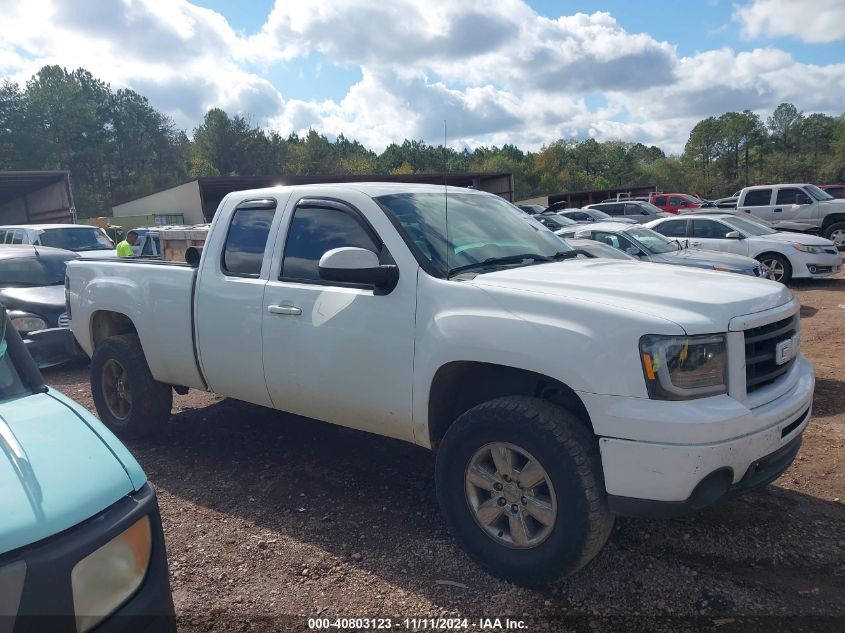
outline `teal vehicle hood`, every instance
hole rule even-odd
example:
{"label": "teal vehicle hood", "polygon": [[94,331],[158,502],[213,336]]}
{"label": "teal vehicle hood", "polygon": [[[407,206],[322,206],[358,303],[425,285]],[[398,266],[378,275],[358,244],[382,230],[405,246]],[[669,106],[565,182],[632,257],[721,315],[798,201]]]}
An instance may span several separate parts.
{"label": "teal vehicle hood", "polygon": [[41,540],[71,527],[93,516],[142,486],[145,478],[141,468],[123,445],[95,418],[81,407],[56,391],[44,392],[0,403],[0,529],[0,554]]}

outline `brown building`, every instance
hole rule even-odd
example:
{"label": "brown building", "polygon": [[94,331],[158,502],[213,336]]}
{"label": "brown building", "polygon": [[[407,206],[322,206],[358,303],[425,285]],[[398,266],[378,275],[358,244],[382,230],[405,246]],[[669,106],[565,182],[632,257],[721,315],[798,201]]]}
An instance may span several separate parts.
{"label": "brown building", "polygon": [[69,171],[0,171],[0,225],[47,223],[74,223],[76,215],[71,190]]}
{"label": "brown building", "polygon": [[577,208],[611,199],[645,197],[657,190],[656,185],[639,185],[641,186],[600,189],[570,192],[562,192],[520,201],[516,204],[537,204],[547,207],[558,202],[565,202],[567,208]]}
{"label": "brown building", "polygon": [[199,224],[212,219],[221,200],[228,194],[235,191],[285,185],[310,184],[342,182],[401,182],[435,184],[445,184],[460,187],[472,187],[499,195],[513,202],[513,178],[511,173],[476,173],[443,173],[384,175],[344,175],[319,177],[286,175],[274,176],[236,176],[200,177],[183,184],[115,205],[112,210],[114,218],[154,214],[182,214],[187,224]]}

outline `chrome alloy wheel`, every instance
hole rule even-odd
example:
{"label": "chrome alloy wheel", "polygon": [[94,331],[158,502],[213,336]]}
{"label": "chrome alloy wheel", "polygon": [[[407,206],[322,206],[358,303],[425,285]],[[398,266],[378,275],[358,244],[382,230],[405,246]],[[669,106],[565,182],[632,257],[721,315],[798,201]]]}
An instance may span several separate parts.
{"label": "chrome alloy wheel", "polygon": [[828,239],[830,239],[837,247],[837,249],[842,250],[845,246],[845,229],[837,229],[832,231]]}
{"label": "chrome alloy wheel", "polygon": [[785,273],[785,269],[782,263],[778,260],[772,258],[768,258],[761,261],[766,270],[766,278],[780,282],[784,277]]}
{"label": "chrome alloy wheel", "polygon": [[536,547],[550,535],[554,527],[557,508],[555,492],[550,477],[538,460],[525,450],[513,444],[502,442],[494,442],[483,446],[476,451],[469,461],[465,475],[465,488],[466,498],[475,519],[481,528],[497,542],[508,547],[524,549]]}
{"label": "chrome alloy wheel", "polygon": [[104,364],[102,370],[102,390],[110,413],[119,420],[124,420],[128,418],[131,412],[132,404],[132,394],[126,370],[119,362],[113,359],[109,359]]}

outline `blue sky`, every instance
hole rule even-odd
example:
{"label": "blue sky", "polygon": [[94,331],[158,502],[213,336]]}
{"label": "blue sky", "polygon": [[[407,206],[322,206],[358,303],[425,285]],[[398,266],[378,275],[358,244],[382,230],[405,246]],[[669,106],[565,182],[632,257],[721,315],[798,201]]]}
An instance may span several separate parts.
{"label": "blue sky", "polygon": [[566,1],[540,0],[295,0],[30,0],[26,3],[1,0],[5,27],[0,34],[0,77],[23,83],[44,63],[86,68],[115,87],[134,88],[190,134],[210,107],[221,107],[285,134],[316,129],[330,137],[343,133],[377,150],[409,137],[437,142],[446,118],[457,147],[510,143],[534,150],[560,137],[614,139],[656,144],[671,152],[681,151],[692,126],[703,117],[749,108],[764,117],[785,100],[808,112],[842,113],[845,84],[845,0]]}

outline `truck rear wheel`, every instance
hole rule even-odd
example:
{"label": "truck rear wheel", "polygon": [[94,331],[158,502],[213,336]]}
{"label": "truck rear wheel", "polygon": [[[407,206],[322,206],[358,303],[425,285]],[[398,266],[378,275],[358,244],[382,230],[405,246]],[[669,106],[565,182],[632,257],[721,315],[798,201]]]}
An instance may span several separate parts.
{"label": "truck rear wheel", "polygon": [[100,419],[109,429],[122,439],[139,438],[152,432],[158,423],[168,421],[172,407],[172,388],[155,380],[150,371],[137,335],[128,334],[108,338],[100,343],[96,348],[91,361],[91,389],[96,408]]}
{"label": "truck rear wheel", "polygon": [[612,529],[614,516],[608,511],[597,442],[582,421],[561,407],[545,400],[528,397],[504,397],[481,404],[462,414],[448,430],[439,449],[436,464],[437,494],[442,509],[458,543],[475,561],[494,575],[521,584],[539,584],[573,573],[591,560],[602,548]]}

